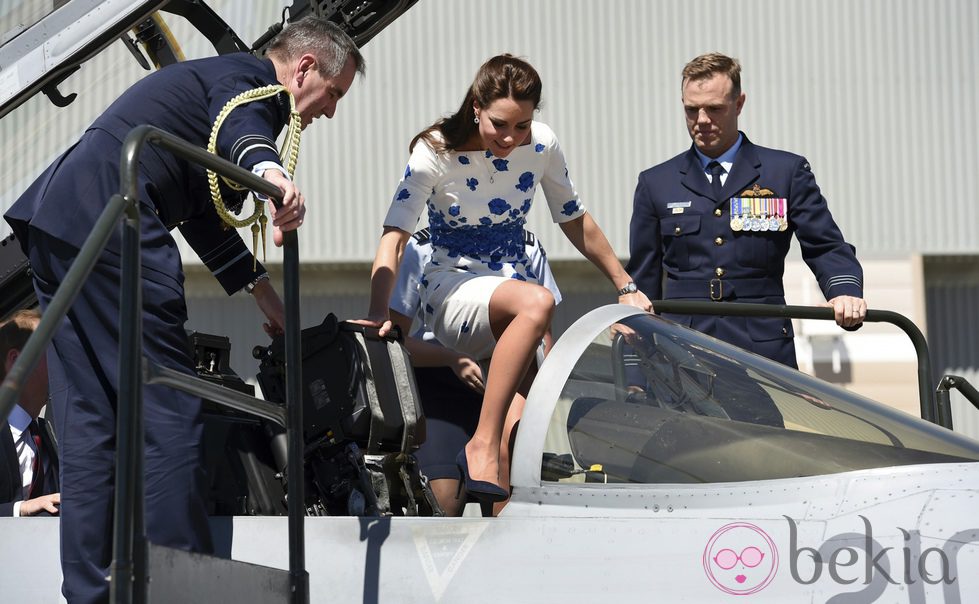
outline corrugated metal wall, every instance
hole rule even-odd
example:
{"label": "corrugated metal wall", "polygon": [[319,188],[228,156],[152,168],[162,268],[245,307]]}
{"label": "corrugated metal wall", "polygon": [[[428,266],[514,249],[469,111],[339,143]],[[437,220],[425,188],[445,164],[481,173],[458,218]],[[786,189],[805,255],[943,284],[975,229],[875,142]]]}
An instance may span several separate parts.
{"label": "corrugated metal wall", "polygon": [[[973,228],[978,223],[979,151],[974,143],[979,95],[975,66],[979,51],[979,4],[970,0],[943,0],[927,3],[911,0],[744,0],[740,1],[622,0],[600,3],[587,0],[422,0],[365,47],[369,76],[356,84],[332,121],[322,120],[306,132],[297,177],[310,198],[311,212],[301,240],[305,260],[332,263],[371,259],[380,223],[406,159],[408,140],[421,128],[458,105],[478,65],[492,54],[507,51],[528,57],[539,69],[545,81],[545,103],[539,118],[551,124],[561,139],[582,197],[605,228],[617,252],[625,257],[633,188],[638,171],[682,151],[689,145],[679,101],[679,72],[686,61],[703,51],[720,50],[742,59],[747,102],[740,123],[755,142],[806,154],[845,233],[863,255],[976,252]],[[21,109],[3,121],[2,181],[12,186],[0,198],[0,207],[7,207],[46,161],[58,153],[140,71],[118,43],[108,67],[116,82],[91,82],[91,67],[71,78],[61,89],[83,93],[69,109]],[[239,1],[211,2],[248,41],[257,37],[278,15],[284,0]],[[555,259],[578,257],[539,207],[531,221]],[[187,44],[188,55],[200,54],[203,44]]]}
{"label": "corrugated metal wall", "polygon": [[[929,346],[937,381],[946,374],[957,375],[966,379],[974,386],[979,388],[979,285],[979,266],[974,257],[931,257],[925,261],[925,283]],[[953,426],[958,431],[979,439],[979,412],[958,391],[953,390],[950,396],[953,413]]]}
{"label": "corrugated metal wall", "polygon": [[[368,78],[353,89],[331,124],[317,124],[306,133],[299,178],[311,193],[314,221],[305,238],[304,252],[325,261],[370,258],[384,212],[407,157],[407,142],[420,128],[457,107],[478,65],[492,54],[507,51],[526,56],[539,68],[545,83],[545,103],[539,118],[553,125],[568,155],[572,177],[620,255],[627,255],[627,229],[636,176],[641,169],[680,153],[689,145],[679,99],[679,72],[686,61],[703,51],[720,50],[742,59],[747,102],[740,123],[755,143],[794,150],[807,156],[846,235],[862,254],[967,253],[978,250],[972,232],[979,219],[974,191],[979,190],[979,152],[970,136],[979,130],[974,108],[979,105],[975,66],[979,51],[979,2],[950,0],[927,3],[910,0],[826,0],[658,1],[518,0],[423,0],[367,46]],[[532,220],[554,258],[577,257],[539,206]]]}
{"label": "corrugated metal wall", "polygon": [[[321,120],[305,132],[297,177],[310,203],[310,213],[300,237],[304,262],[304,324],[332,309],[345,318],[363,314],[367,274],[384,214],[407,157],[407,143],[418,130],[457,107],[478,65],[489,56],[504,51],[528,57],[545,79],[545,101],[539,118],[554,127],[567,153],[571,171],[584,200],[606,231],[619,256],[626,257],[633,188],[638,172],[688,148],[679,97],[679,73],[687,59],[716,49],[741,58],[747,102],[740,123],[754,142],[806,154],[845,234],[863,257],[907,257],[911,254],[958,254],[974,265],[979,249],[972,231],[979,222],[979,148],[975,143],[979,89],[975,73],[979,47],[979,4],[971,0],[823,0],[657,1],[517,0],[419,0],[418,4],[367,45],[368,77],[357,82],[332,121]],[[62,93],[79,92],[79,99],[67,109],[54,111],[46,99],[37,99],[1,121],[0,209],[5,209],[29,183],[127,84],[143,74],[121,44],[113,44],[109,52],[61,85]],[[243,296],[228,301],[195,277],[189,287],[192,327],[229,335],[240,347],[262,339],[256,312]],[[964,298],[942,288],[931,288],[928,297],[930,342],[951,338],[949,363],[935,370],[957,370],[972,378],[978,364],[960,355],[962,344],[977,341],[973,314],[979,298]],[[256,39],[279,14],[287,0],[222,0],[209,2],[247,42]],[[592,278],[586,291],[578,268],[554,323],[559,331],[587,309],[609,299],[607,284]],[[553,260],[580,259],[538,204],[530,224],[542,237]],[[205,53],[200,36],[183,47],[190,57]],[[189,28],[170,18],[174,31],[182,38]],[[193,253],[186,253],[187,264],[199,264]],[[246,364],[247,349],[234,356]],[[340,272],[348,285],[335,287]]]}

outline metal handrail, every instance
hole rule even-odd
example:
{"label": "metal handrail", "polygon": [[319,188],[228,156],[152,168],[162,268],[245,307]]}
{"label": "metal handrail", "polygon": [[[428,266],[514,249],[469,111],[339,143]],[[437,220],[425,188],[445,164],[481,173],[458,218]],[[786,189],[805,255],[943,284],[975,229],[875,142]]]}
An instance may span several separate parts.
{"label": "metal handrail", "polygon": [[[122,220],[122,275],[120,293],[120,355],[117,415],[114,528],[110,599],[115,604],[142,603],[146,598],[146,547],[143,535],[143,475],[142,350],[139,201],[137,197],[138,157],[145,143],[149,143],[203,166],[271,199],[279,207],[281,192],[276,186],[262,178],[158,128],[145,125],[132,129],[123,143],[120,166],[120,193],[111,197],[45,311],[38,325],[0,387],[0,418],[8,415],[24,382],[36,366],[88,277],[118,224]],[[292,602],[306,604],[309,600],[309,577],[305,567],[303,454],[301,389],[298,240],[295,230],[283,234],[286,378],[288,457],[289,570]]]}
{"label": "metal handrail", "polygon": [[[658,314],[662,312],[692,315],[742,316],[755,317],[778,317],[803,319],[834,320],[834,309],[827,307],[816,307],[726,302],[722,303],[702,301],[676,300],[653,300],[653,307]],[[932,388],[933,378],[931,363],[926,340],[917,326],[906,317],[896,312],[883,310],[868,310],[864,322],[885,322],[894,324],[905,332],[911,340],[916,352],[918,364],[917,371],[920,411],[922,419],[951,429],[951,415],[947,409],[940,408],[938,401]]]}
{"label": "metal handrail", "polygon": [[229,388],[164,366],[143,358],[143,384],[157,384],[184,391],[227,408],[269,421],[286,429],[288,425],[286,409],[280,405],[256,398]]}
{"label": "metal handrail", "polygon": [[942,378],[936,390],[936,395],[940,410],[948,414],[948,421],[951,425],[951,405],[949,395],[951,389],[958,389],[963,396],[979,411],[979,391],[964,378],[960,376],[948,374]]}

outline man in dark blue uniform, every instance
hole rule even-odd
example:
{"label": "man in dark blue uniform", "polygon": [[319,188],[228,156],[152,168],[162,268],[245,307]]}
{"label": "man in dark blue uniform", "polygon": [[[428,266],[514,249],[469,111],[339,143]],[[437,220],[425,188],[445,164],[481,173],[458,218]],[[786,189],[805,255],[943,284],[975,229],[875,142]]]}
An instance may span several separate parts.
{"label": "man in dark blue uniform", "polygon": [[[205,147],[213,124],[229,100],[246,91],[280,83],[293,98],[303,128],[320,116],[332,117],[340,100],[365,64],[353,41],[334,24],[308,17],[288,26],[271,45],[265,60],[244,53],[181,63],[164,68],[133,85],[91,125],[81,138],[31,185],[5,216],[28,254],[41,307],[47,305],[110,196],[119,191],[120,145],[131,129],[142,124],[150,124]],[[48,364],[56,423],[62,454],[61,546],[65,596],[70,603],[108,601],[107,571],[110,561],[118,371],[119,297],[121,237],[117,234],[110,242],[55,337]],[[143,354],[154,362],[193,374],[184,325],[187,317],[179,249],[169,231],[176,227],[229,294],[246,289],[267,319],[266,331],[281,331],[284,320],[283,304],[236,230],[226,228],[213,207],[204,170],[155,147],[144,147],[139,170],[143,299]],[[144,388],[145,422],[145,513],[147,537],[155,543],[202,553],[211,550],[203,488],[201,400],[157,385]],[[277,184],[283,190],[283,207],[277,210],[269,203],[274,242],[281,246],[282,232],[299,228],[305,213],[304,198],[282,167],[274,140],[290,119],[289,95],[281,93],[238,106],[225,117],[217,138],[217,154]],[[245,200],[240,194],[226,203],[233,207]]]}
{"label": "man in dark blue uniform", "polygon": [[[682,96],[688,130],[693,142],[690,150],[639,174],[630,229],[630,260],[626,269],[649,299],[683,299],[785,304],[783,286],[784,261],[794,233],[840,327],[856,328],[867,314],[862,285],[863,274],[853,246],[846,243],[820,192],[807,160],[797,155],[754,145],[738,129],[737,120],[746,98],[740,87],[740,65],[735,59],[714,53],[694,58],[682,71]],[[664,315],[679,322],[792,367],[797,367],[790,319]]]}

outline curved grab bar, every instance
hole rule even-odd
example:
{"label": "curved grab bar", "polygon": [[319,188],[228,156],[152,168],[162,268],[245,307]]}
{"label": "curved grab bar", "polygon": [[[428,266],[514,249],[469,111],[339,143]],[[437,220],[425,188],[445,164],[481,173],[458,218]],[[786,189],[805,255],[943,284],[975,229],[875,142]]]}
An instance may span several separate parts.
{"label": "curved grab bar", "polygon": [[[758,304],[727,302],[722,303],[702,301],[678,300],[658,300],[651,302],[656,313],[662,312],[693,315],[710,315],[764,317],[778,317],[804,319],[834,320],[834,310],[828,307]],[[912,341],[917,355],[917,375],[921,418],[951,430],[951,415],[947,409],[940,408],[932,387],[933,379],[931,363],[926,340],[918,327],[905,316],[892,311],[869,309],[864,322],[887,322],[895,325],[904,331]]]}

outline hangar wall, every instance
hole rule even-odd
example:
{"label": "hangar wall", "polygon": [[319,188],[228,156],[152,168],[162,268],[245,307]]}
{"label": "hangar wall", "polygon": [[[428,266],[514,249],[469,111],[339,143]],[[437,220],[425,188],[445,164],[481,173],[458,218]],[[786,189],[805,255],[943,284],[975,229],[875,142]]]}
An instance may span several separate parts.
{"label": "hangar wall", "polygon": [[[912,0],[829,0],[813,3],[762,0],[685,2],[681,0],[594,2],[583,0],[496,0],[422,0],[365,47],[369,76],[355,84],[334,120],[321,120],[305,133],[297,178],[309,197],[310,215],[301,237],[307,317],[332,309],[351,318],[366,306],[367,273],[384,213],[407,156],[407,142],[421,128],[457,106],[477,66],[490,55],[505,51],[525,56],[538,67],[545,81],[545,102],[539,117],[558,133],[583,200],[603,226],[618,254],[625,259],[633,188],[638,171],[683,151],[689,145],[679,101],[679,72],[688,58],[713,49],[739,57],[744,65],[743,83],[748,99],[740,123],[754,142],[806,154],[843,230],[867,267],[867,297],[872,307],[905,310],[926,331],[973,343],[979,334],[967,304],[951,304],[947,289],[923,287],[935,265],[920,260],[934,255],[959,256],[961,266],[975,266],[979,249],[971,230],[978,224],[979,152],[970,134],[978,131],[979,85],[974,77],[974,57],[979,56],[979,4],[966,0],[923,3]],[[63,92],[80,92],[77,102],[53,114],[45,99],[37,99],[0,122],[3,139],[0,208],[7,208],[24,188],[129,82],[142,75],[120,43],[103,60],[105,83],[89,65],[62,84]],[[909,358],[895,336],[869,329],[850,336],[800,323],[799,357],[808,370],[856,388],[868,383],[875,398],[906,397],[910,381],[893,383],[894,375],[907,377]],[[566,296],[554,322],[558,333],[585,310],[611,300],[609,289],[579,258],[538,204],[530,223],[545,242]],[[186,253],[192,326],[247,342],[261,337],[257,316],[245,297],[219,300],[193,253]],[[209,1],[246,40],[255,40],[278,15],[284,0]],[[787,275],[790,303],[820,302],[810,276],[794,248]],[[961,346],[950,345],[941,371],[979,372],[975,358],[960,356]],[[205,53],[200,40],[184,46],[190,58]],[[859,360],[880,368],[865,374],[853,368]],[[247,351],[235,355],[247,365]],[[273,267],[280,256],[269,250]]]}

